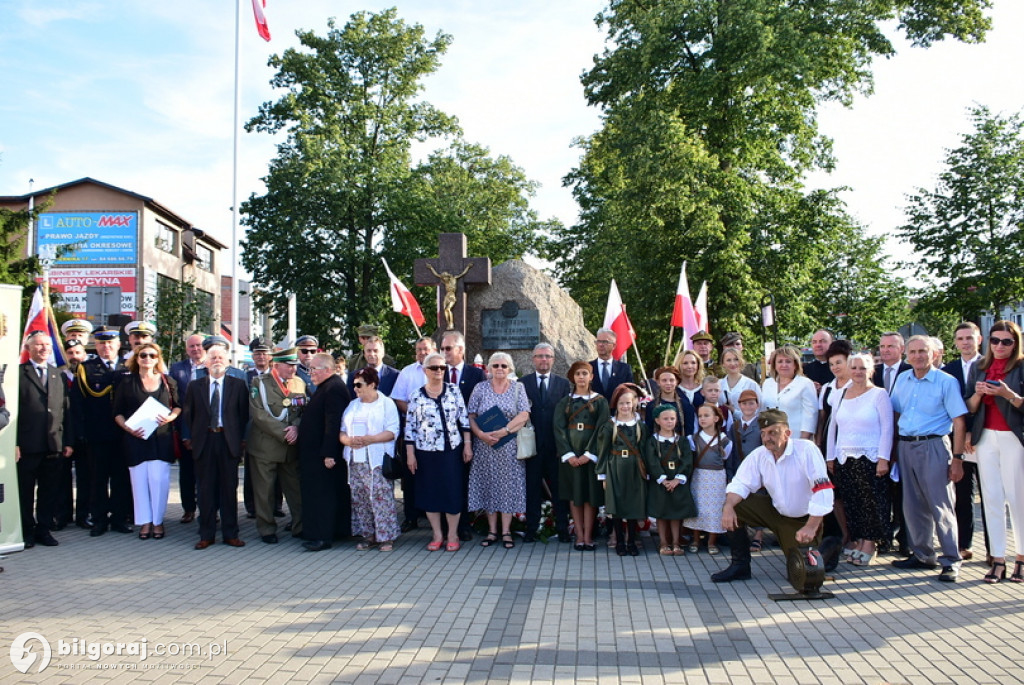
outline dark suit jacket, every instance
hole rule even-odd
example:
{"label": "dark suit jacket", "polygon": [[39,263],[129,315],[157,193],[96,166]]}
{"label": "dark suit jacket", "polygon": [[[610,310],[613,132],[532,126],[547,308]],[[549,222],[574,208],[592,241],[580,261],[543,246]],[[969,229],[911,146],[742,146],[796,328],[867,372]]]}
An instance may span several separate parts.
{"label": "dark suit jacket", "polygon": [[[952,376],[957,380],[960,387],[961,393],[965,401],[969,397],[974,394],[974,390],[973,385],[968,391],[967,384],[967,380],[963,376],[963,367],[960,356],[943,366],[941,370]],[[966,431],[971,434],[974,415],[969,414],[965,416],[966,424]],[[972,372],[981,359],[981,357],[971,365]]]}
{"label": "dark suit jacket", "polygon": [[176,382],[179,394],[179,396],[184,396],[191,381],[191,360],[187,358],[173,363],[169,367],[169,374]]}
{"label": "dark suit jacket", "polygon": [[[634,377],[630,366],[626,362],[612,361],[609,387],[605,388],[600,377],[599,366],[599,360],[595,359],[590,362],[594,376],[591,389],[601,394],[610,402],[613,393],[617,386],[623,383],[630,382],[634,382]],[[615,409],[611,408],[613,416]]]}
{"label": "dark suit jacket", "polygon": [[[463,366],[463,370],[458,379],[459,392],[463,395],[464,403],[468,406],[471,394],[476,385],[486,380],[486,375],[483,370],[472,365],[466,361]],[[450,380],[450,374],[446,372],[446,381]]]}
{"label": "dark suit jacket", "polygon": [[[392,391],[400,372],[395,368],[384,364],[378,371],[380,381],[378,387],[378,391],[383,394],[390,397]],[[355,396],[354,389],[352,384],[354,379],[355,373],[362,369],[357,369],[349,372],[347,380],[347,384],[351,397]]]}
{"label": "dark suit jacket", "polygon": [[17,428],[17,444],[21,451],[28,454],[59,453],[66,446],[73,445],[74,441],[67,388],[61,374],[55,366],[47,365],[45,381],[39,377],[30,361],[19,366],[19,400]]}
{"label": "dark suit jacket", "polygon": [[[237,459],[242,456],[242,443],[249,417],[249,401],[248,390],[245,382],[236,377],[226,375],[222,380],[221,419],[225,439],[231,456]],[[182,439],[191,439],[193,455],[200,456],[208,437],[211,419],[209,394],[211,380],[208,374],[187,385],[182,412]]]}
{"label": "dark suit jacket", "polygon": [[554,455],[555,447],[553,428],[553,419],[555,407],[559,401],[571,392],[571,385],[566,378],[549,373],[547,374],[547,386],[546,401],[542,404],[540,400],[537,376],[536,371],[519,379],[524,387],[531,406],[530,416],[532,424],[535,429],[538,452],[539,456]]}
{"label": "dark suit jacket", "polygon": [[330,457],[340,461],[342,453],[342,447],[339,439],[342,415],[351,401],[351,396],[347,386],[338,375],[332,374],[325,382],[318,386],[317,392],[311,397],[303,411],[302,420],[298,428],[299,462],[313,461],[322,462],[324,458]]}
{"label": "dark suit jacket", "polygon": [[[884,389],[884,364],[876,364],[872,380],[873,384]],[[897,371],[897,377],[905,371],[909,370],[912,368],[910,364],[902,360]],[[893,382],[895,383],[895,378]]]}

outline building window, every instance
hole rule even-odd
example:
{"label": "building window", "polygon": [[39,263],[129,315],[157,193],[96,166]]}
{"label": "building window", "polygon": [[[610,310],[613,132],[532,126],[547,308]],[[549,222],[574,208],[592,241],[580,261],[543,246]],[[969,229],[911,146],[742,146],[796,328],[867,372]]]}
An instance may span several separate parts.
{"label": "building window", "polygon": [[178,245],[178,233],[169,226],[158,221],[155,240],[155,246],[162,251],[172,254],[176,254]]}
{"label": "building window", "polygon": [[196,247],[196,260],[195,265],[201,269],[211,273],[214,271],[213,258],[213,251],[208,247],[197,242]]}

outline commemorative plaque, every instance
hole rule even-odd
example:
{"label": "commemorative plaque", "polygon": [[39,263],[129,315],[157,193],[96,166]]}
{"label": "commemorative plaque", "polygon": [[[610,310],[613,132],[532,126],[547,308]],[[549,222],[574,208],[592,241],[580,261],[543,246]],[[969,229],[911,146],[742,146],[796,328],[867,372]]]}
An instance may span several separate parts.
{"label": "commemorative plaque", "polygon": [[481,310],[481,325],[482,347],[487,350],[531,349],[540,342],[540,319],[538,310],[520,309],[516,301],[504,301],[500,310]]}

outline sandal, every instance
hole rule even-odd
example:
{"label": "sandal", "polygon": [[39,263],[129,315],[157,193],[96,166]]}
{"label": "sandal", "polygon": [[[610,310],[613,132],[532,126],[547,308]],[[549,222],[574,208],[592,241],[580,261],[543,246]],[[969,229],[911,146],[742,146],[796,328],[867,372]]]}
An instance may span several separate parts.
{"label": "sandal", "polygon": [[[1005,562],[994,562],[989,573],[985,575],[983,579],[985,583],[995,584],[1006,578],[1006,566]],[[997,574],[997,569],[1001,567],[1001,571]]]}
{"label": "sandal", "polygon": [[851,563],[856,566],[862,567],[869,566],[875,558],[875,553],[870,554],[866,552],[858,550],[855,550],[852,556]]}
{"label": "sandal", "polygon": [[431,552],[439,551],[444,544],[443,540],[441,541],[432,541],[426,545],[426,549]]}
{"label": "sandal", "polygon": [[456,552],[461,549],[461,545],[460,541],[451,542],[447,543],[446,547],[446,551],[451,552]]}
{"label": "sandal", "polygon": [[709,545],[708,548],[708,554],[711,555],[716,555],[720,554],[720,550],[718,546],[714,545]]}
{"label": "sandal", "polygon": [[365,551],[378,544],[376,541],[362,541],[357,544],[356,549],[358,551]]}
{"label": "sandal", "polygon": [[164,526],[162,525],[157,525],[153,527],[152,535],[153,539],[163,539],[165,536]]}
{"label": "sandal", "polygon": [[480,546],[484,547],[488,547],[494,545],[498,540],[498,536],[496,532],[489,532],[485,538],[485,539],[481,541]]}
{"label": "sandal", "polygon": [[762,550],[763,543],[761,539],[755,539],[750,542],[749,549],[750,553],[760,553]]}
{"label": "sandal", "polygon": [[379,549],[380,552],[389,552],[393,551],[394,547],[393,542],[384,542],[380,544]]}
{"label": "sandal", "polygon": [[695,544],[689,546],[688,551],[691,554],[697,554],[699,550],[698,546]]}
{"label": "sandal", "polygon": [[658,554],[665,556],[672,556],[674,552],[672,547],[667,545],[661,547]]}
{"label": "sandal", "polygon": [[677,545],[672,548],[673,552],[673,556],[685,556],[685,550],[683,546]]}
{"label": "sandal", "polygon": [[152,530],[148,523],[140,528],[138,536],[140,540],[146,540],[152,538]]}
{"label": "sandal", "polygon": [[1024,561],[1018,560],[1015,562],[1014,571],[1010,578],[1010,582],[1017,583],[1024,583]]}
{"label": "sandal", "polygon": [[505,549],[511,549],[515,547],[513,536],[510,532],[502,533],[502,544]]}

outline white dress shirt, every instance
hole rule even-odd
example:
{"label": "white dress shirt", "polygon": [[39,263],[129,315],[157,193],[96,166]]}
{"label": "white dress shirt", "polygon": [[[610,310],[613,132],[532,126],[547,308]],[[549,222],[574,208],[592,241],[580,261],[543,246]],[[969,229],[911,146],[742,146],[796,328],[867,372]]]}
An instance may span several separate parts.
{"label": "white dress shirt", "polygon": [[773,454],[764,446],[756,448],[742,461],[733,479],[728,485],[726,491],[744,498],[764,487],[771,497],[773,505],[780,514],[796,519],[805,515],[823,516],[832,511],[834,502],[833,487],[828,477],[823,456],[811,440],[791,438],[782,456],[776,461]]}

